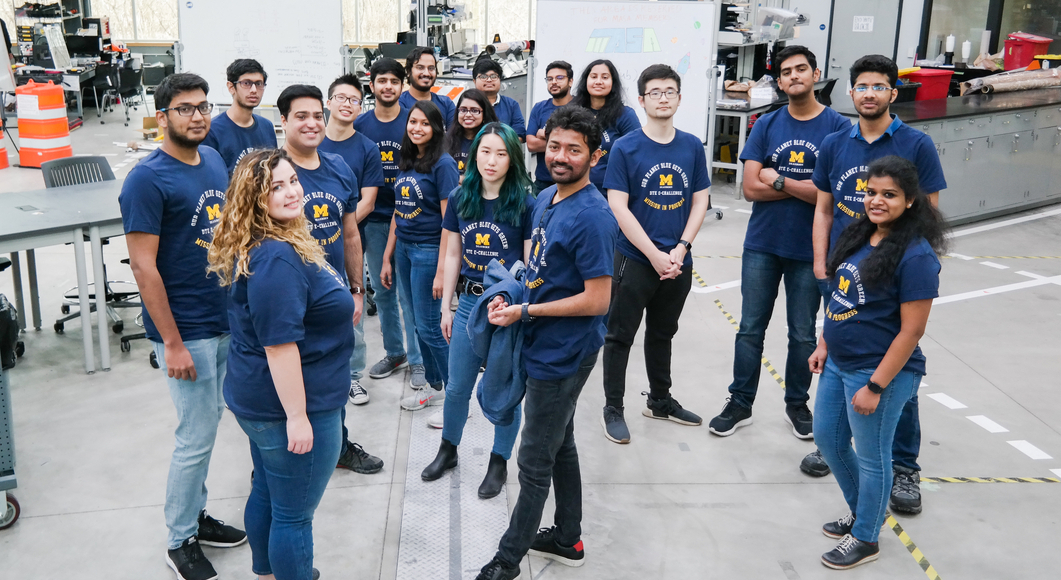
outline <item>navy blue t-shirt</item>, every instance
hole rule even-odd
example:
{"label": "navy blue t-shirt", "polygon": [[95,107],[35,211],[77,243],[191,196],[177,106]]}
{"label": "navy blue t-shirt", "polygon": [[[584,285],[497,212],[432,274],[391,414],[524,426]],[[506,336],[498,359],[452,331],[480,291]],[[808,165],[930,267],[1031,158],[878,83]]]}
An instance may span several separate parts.
{"label": "navy blue t-shirt", "polygon": [[[531,254],[525,275],[526,301],[535,304],[551,302],[585,292],[585,280],[613,275],[614,254],[619,227],[606,201],[596,187],[590,184],[578,192],[554,204],[556,186],[547,187],[537,197],[532,218]],[[523,362],[529,377],[541,380],[556,380],[573,376],[580,361],[603,346],[607,315],[570,317],[541,317],[524,324]]]}
{"label": "navy blue t-shirt", "polygon": [[830,249],[834,245],[843,229],[860,218],[864,212],[864,195],[867,184],[864,174],[873,160],[890,155],[897,155],[914,163],[917,167],[921,189],[926,193],[941,191],[947,187],[937,151],[931,139],[925,134],[903,123],[895,116],[886,133],[872,143],[868,143],[861,135],[859,123],[855,123],[853,127],[830,135],[823,141],[813,175],[813,183],[819,190],[831,192],[834,198],[833,221],[830,237]]}
{"label": "navy blue t-shirt", "polygon": [[358,185],[357,197],[360,202],[360,188],[373,187],[382,187],[386,185],[384,176],[379,147],[371,139],[359,132],[355,132],[352,136],[342,141],[334,141],[326,136],[318,147],[318,151],[336,154],[343,158],[352,171]]}
{"label": "navy blue t-shirt", "polygon": [[461,275],[481,283],[485,270],[492,259],[497,259],[502,265],[509,267],[517,261],[523,259],[524,241],[531,238],[531,216],[535,201],[529,193],[525,195],[523,216],[519,227],[494,219],[494,209],[498,200],[484,200],[484,211],[481,219],[471,220],[460,216],[457,207],[462,190],[459,186],[451,193],[442,225],[443,230],[459,233],[461,237]]}
{"label": "navy blue t-shirt", "polygon": [[453,157],[456,162],[458,170],[460,174],[463,174],[467,165],[470,152],[470,146],[472,141],[461,136],[460,141],[461,149],[460,153]]}
{"label": "navy blue t-shirt", "polygon": [[[617,140],[609,155],[612,159],[605,180],[605,187],[629,194],[628,207],[658,250],[669,253],[679,242],[689,219],[694,193],[708,188],[711,184],[703,145],[698,138],[679,129],[670,143],[660,144],[649,138],[641,128]],[[645,264],[652,262],[620,231],[616,250],[632,259]],[[692,256],[686,253],[684,266],[692,266]]]}
{"label": "navy blue t-shirt", "polygon": [[[536,135],[539,130],[544,128],[553,112],[558,108],[553,102],[551,98],[538,102],[532,109],[527,122],[527,133],[531,135]],[[551,183],[553,180],[546,165],[544,151],[539,153],[535,153],[536,161],[536,166],[534,176],[536,180]]]}
{"label": "navy blue t-shirt", "polygon": [[395,187],[396,195],[394,215],[396,223],[395,231],[397,238],[409,243],[440,244],[442,218],[441,203],[458,184],[459,176],[456,162],[448,153],[444,153],[428,174],[420,173],[412,169],[400,172]]}
{"label": "navy blue t-shirt", "polygon": [[[641,128],[640,123],[632,107],[625,106],[623,112],[613,126],[602,127],[602,141],[600,147],[602,155],[596,166],[592,167],[590,171],[590,180],[603,195],[606,191],[604,182],[610,158],[610,151],[615,142],[620,138]],[[597,111],[590,109],[595,115]]]}
{"label": "navy blue t-shirt", "polygon": [[[159,236],[156,265],[166,290],[169,306],[183,341],[211,338],[228,332],[225,295],[216,276],[207,274],[207,253],[224,204],[229,178],[223,159],[214,149],[200,146],[199,150],[200,162],[195,166],[188,165],[170,156],[161,149],[153,151],[131,170],[123,184],[119,199],[125,233],[140,232]],[[162,339],[145,305],[142,311],[144,328],[149,339],[160,343]]]}
{"label": "navy blue t-shirt", "polygon": [[[444,125],[447,129],[454,121],[456,105],[450,98],[431,92],[431,102],[434,103],[442,115]],[[403,109],[408,110],[412,108],[418,100],[407,91],[404,91],[399,98],[399,103]]]}
{"label": "navy blue t-shirt", "polygon": [[389,223],[394,213],[394,183],[397,177],[401,151],[401,145],[406,130],[408,110],[403,107],[399,115],[392,121],[385,123],[378,121],[374,109],[359,116],[354,123],[355,130],[375,142],[379,150],[384,174],[385,185],[379,188],[373,212],[365,219],[369,221]]}
{"label": "navy blue t-shirt", "polygon": [[496,104],[493,105],[495,114],[500,122],[505,124],[512,128],[520,138],[525,138],[527,131],[523,115],[518,102],[511,98],[506,96],[500,95]]}
{"label": "navy blue t-shirt", "polygon": [[337,271],[345,275],[343,227],[343,218],[346,214],[355,212],[359,193],[358,183],[351,169],[341,156],[317,150],[321,165],[316,169],[307,169],[296,165],[295,169],[304,192],[303,205],[305,216],[310,225],[312,235],[324,249],[328,263]]}
{"label": "navy blue t-shirt", "polygon": [[[832,294],[825,311],[824,334],[829,357],[841,370],[850,371],[877,368],[901,328],[901,304],[938,297],[940,261],[926,240],[920,239],[910,245],[898,265],[891,281],[884,287],[863,285],[858,267],[873,249],[868,243],[839,266],[832,282]],[[918,345],[902,369],[925,375],[925,358]]]}
{"label": "navy blue t-shirt", "polygon": [[249,277],[241,277],[230,287],[228,314],[232,332],[223,394],[227,405],[236,416],[249,420],[262,421],[283,420],[286,416],[269,369],[265,348],[294,342],[299,350],[308,413],[338,409],[345,404],[349,387],[349,361],[354,345],[353,325],[354,303],[344,276],[327,265],[322,268],[312,263],[305,263],[289,243],[272,239],[267,239],[249,251]]}
{"label": "navy blue t-shirt", "polygon": [[252,150],[266,148],[273,149],[277,148],[277,140],[273,123],[263,117],[256,115],[252,115],[253,123],[251,127],[245,128],[234,123],[226,113],[222,113],[212,118],[210,128],[206,138],[201,144],[208,146],[218,151],[223,159],[230,175],[241,158]]}
{"label": "navy blue t-shirt", "polygon": [[[792,117],[787,106],[774,112],[762,116],[756,122],[740,156],[743,161],[751,160],[773,169],[786,178],[800,181],[812,178],[822,142],[829,134],[850,128],[851,122],[832,109],[826,108],[813,119],[801,121]],[[815,205],[794,197],[787,197],[777,201],[754,201],[743,248],[796,260],[813,262],[812,230]],[[747,176],[755,180],[759,176]]]}

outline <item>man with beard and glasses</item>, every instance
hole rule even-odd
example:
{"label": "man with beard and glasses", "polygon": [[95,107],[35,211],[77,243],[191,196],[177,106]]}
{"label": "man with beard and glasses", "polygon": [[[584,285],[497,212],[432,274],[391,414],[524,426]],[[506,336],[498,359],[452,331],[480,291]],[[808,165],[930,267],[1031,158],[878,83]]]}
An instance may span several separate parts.
{"label": "man with beard and glasses", "polygon": [[[385,185],[378,189],[373,211],[361,222],[364,233],[363,245],[371,279],[379,281],[391,223],[395,207],[394,185],[398,175],[402,141],[406,130],[408,108],[401,105],[400,98],[406,71],[395,59],[383,58],[373,63],[370,69],[370,87],[376,99],[375,108],[357,117],[353,129],[373,140],[379,148],[383,167]],[[418,389],[426,386],[425,368],[415,331],[415,324],[411,307],[407,305],[399,311],[397,288],[387,288],[378,283],[374,289],[385,353],[384,358],[369,368],[369,378],[382,379],[407,366],[411,367],[411,385]],[[402,336],[403,319],[405,330],[405,345]]]}
{"label": "man with beard and glasses", "polygon": [[499,94],[503,77],[503,70],[500,64],[487,57],[483,57],[478,60],[473,67],[473,76],[475,84],[475,88],[484,93],[492,106],[499,121],[511,127],[515,132],[521,141],[525,141],[526,131],[525,123],[519,103],[513,99]]}
{"label": "man with beard and glasses", "polygon": [[[937,150],[928,135],[901,122],[899,118],[889,113],[890,104],[896,99],[897,66],[891,59],[880,55],[868,55],[857,60],[850,69],[851,95],[859,120],[853,127],[828,136],[823,140],[812,180],[818,191],[813,226],[814,274],[823,297],[828,301],[832,291],[826,273],[827,255],[845,227],[862,217],[867,181],[865,174],[871,161],[894,154],[916,164],[921,191],[926,192],[932,205],[938,207],[938,194],[946,185]],[[916,514],[922,511],[918,459],[920,444],[920,430],[917,388],[904,407],[895,434],[892,448],[893,484],[890,496],[891,508],[898,512]],[[812,475],[825,476],[830,470],[816,450],[802,461],[801,470]]]}
{"label": "man with beard and glasses", "polygon": [[547,187],[553,184],[545,159],[546,142],[545,137],[545,125],[552,114],[557,108],[567,105],[572,99],[571,90],[573,79],[573,66],[563,60],[551,62],[547,67],[545,80],[547,89],[551,97],[534,105],[528,118],[527,127],[526,143],[528,151],[535,153],[536,165],[534,176],[534,192],[535,196]]}
{"label": "man with beard and glasses", "polygon": [[258,106],[262,98],[266,85],[267,75],[261,65],[254,59],[236,59],[226,70],[228,90],[232,96],[232,106],[224,113],[219,115],[212,120],[209,132],[202,144],[218,150],[225,162],[230,175],[236,164],[248,152],[255,149],[278,147],[273,123],[263,117],[253,114],[254,108]]}
{"label": "man with beard and glasses", "polygon": [[[519,563],[528,552],[570,566],[580,566],[586,561],[581,538],[582,500],[580,468],[572,424],[577,400],[597,360],[604,338],[618,225],[601,193],[589,181],[589,169],[600,159],[601,130],[592,112],[570,105],[557,110],[546,124],[546,159],[555,185],[543,190],[533,208],[530,258],[524,277],[526,292],[523,304],[507,305],[499,295],[489,304],[489,323],[504,327],[521,320],[524,339],[521,354],[527,373],[523,428],[518,456],[520,492],[508,526],[493,559],[482,569],[476,580],[510,580],[520,575]],[[552,527],[539,529],[551,483],[554,487],[556,508]]]}
{"label": "man with beard and glasses", "polygon": [[167,76],[155,90],[156,120],[164,135],[163,144],[134,167],[123,184],[119,200],[132,270],[142,299],[144,327],[167,381],[178,419],[164,507],[168,536],[166,562],[182,580],[210,580],[217,575],[200,546],[233,547],[246,542],[246,533],[206,515],[207,490],[205,484],[218,427],[225,405],[222,392],[230,340],[226,296],[215,275],[207,275],[207,252],[224,205],[229,176],[223,158],[212,148],[200,146],[210,130],[212,105],[207,101],[208,83],[196,74],[184,73]]}
{"label": "man with beard and glasses", "polygon": [[437,62],[432,48],[419,47],[412,50],[407,58],[405,71],[409,86],[408,90],[400,95],[399,101],[402,107],[407,110],[412,108],[416,101],[430,100],[440,109],[446,129],[454,121],[455,105],[451,99],[430,91],[437,79]]}
{"label": "man with beard and glasses", "polygon": [[603,357],[603,382],[606,400],[601,420],[607,439],[620,444],[629,443],[630,433],[624,418],[624,400],[629,353],[641,321],[645,320],[644,351],[649,389],[644,416],[690,426],[699,426],[703,419],[682,407],[671,395],[671,346],[692,282],[692,247],[709,205],[710,177],[704,147],[697,136],[675,129],[673,119],[681,103],[681,78],[673,68],[657,63],[644,69],[638,80],[639,102],[646,112],[647,122],[642,129],[626,134],[615,143],[605,180],[609,204],[622,230],[614,257],[611,299]]}

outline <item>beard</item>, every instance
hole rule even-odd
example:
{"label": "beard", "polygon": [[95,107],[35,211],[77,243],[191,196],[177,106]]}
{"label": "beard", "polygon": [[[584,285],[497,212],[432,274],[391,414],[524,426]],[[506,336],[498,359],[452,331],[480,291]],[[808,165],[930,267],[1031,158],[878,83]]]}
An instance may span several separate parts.
{"label": "beard", "polygon": [[[394,106],[398,102],[399,98],[397,97],[390,101],[385,101],[382,97],[377,95],[376,100],[378,104],[384,107],[389,107],[387,108]],[[399,95],[400,97],[400,92]]]}
{"label": "beard", "polygon": [[[554,182],[560,184],[568,184],[577,182],[583,178],[589,172],[589,165],[587,164],[580,173],[576,174],[573,166],[565,163],[559,163],[556,162],[549,164],[549,173]],[[563,177],[558,177],[553,172],[553,167],[560,167],[568,169],[567,175]]]}
{"label": "beard", "polygon": [[882,107],[878,106],[877,112],[870,114],[866,114],[859,110],[857,111],[861,117],[871,121],[876,120],[889,113],[890,106],[886,105]]}
{"label": "beard", "polygon": [[179,147],[190,149],[197,148],[205,139],[206,135],[204,134],[203,138],[195,139],[188,137],[187,134],[180,133],[176,131],[171,131],[165,138],[170,140]]}
{"label": "beard", "polygon": [[550,93],[553,99],[557,99],[558,100],[566,98],[570,91],[570,88],[566,88],[554,94]]}

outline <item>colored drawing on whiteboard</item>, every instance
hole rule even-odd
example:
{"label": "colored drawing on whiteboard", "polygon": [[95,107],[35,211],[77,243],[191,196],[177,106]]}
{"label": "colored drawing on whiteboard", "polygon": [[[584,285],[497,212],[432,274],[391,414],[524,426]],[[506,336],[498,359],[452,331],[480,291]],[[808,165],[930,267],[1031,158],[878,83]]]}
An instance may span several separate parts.
{"label": "colored drawing on whiteboard", "polygon": [[676,68],[678,74],[684,76],[688,70],[690,65],[691,57],[691,53],[686,53],[682,59],[679,62]]}
{"label": "colored drawing on whiteboard", "polygon": [[654,28],[609,28],[607,29],[594,29],[588,41],[586,52],[595,53],[629,53],[660,52],[661,50]]}

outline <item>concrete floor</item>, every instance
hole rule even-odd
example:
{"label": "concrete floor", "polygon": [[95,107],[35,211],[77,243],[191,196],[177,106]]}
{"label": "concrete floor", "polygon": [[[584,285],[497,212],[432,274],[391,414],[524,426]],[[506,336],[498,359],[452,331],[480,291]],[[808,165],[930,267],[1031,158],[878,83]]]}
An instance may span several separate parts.
{"label": "concrete floor", "polygon": [[[604,439],[598,419],[603,400],[600,371],[594,371],[583,393],[576,420],[584,484],[586,566],[576,570],[535,558],[524,559],[522,578],[754,578],[787,580],[843,577],[854,579],[925,579],[926,574],[893,530],[882,530],[880,561],[845,573],[826,570],[818,558],[836,543],[819,533],[821,524],[846,512],[834,479],[804,477],[796,466],[814,444],[795,439],[784,421],[780,386],[763,372],[754,424],[723,440],[701,427],[684,427],[640,417],[645,364],[637,354],[631,358],[627,404],[632,443],[621,447]],[[113,370],[86,376],[81,367],[81,324],[71,321],[64,336],[51,331],[63,291],[74,284],[73,252],[65,245],[37,251],[45,330],[26,332],[27,354],[8,375],[12,394],[21,520],[0,534],[0,569],[4,578],[172,579],[164,563],[165,535],[162,504],[175,418],[162,375],[147,364],[149,344],[138,340],[130,353],[119,353],[118,335],[111,335]],[[1061,398],[1055,373],[1061,341],[1061,213],[1055,205],[1022,214],[1037,218],[1007,226],[1011,216],[960,228],[942,275],[940,302],[934,308],[922,345],[930,367],[921,392],[923,477],[1061,477]],[[352,438],[387,462],[381,474],[335,473],[315,519],[315,564],[326,578],[406,578],[402,564],[413,558],[447,558],[445,536],[424,549],[401,545],[402,529],[418,523],[403,517],[407,474],[415,478],[424,465],[408,463],[411,447],[437,444],[439,433],[423,427],[423,417],[399,410],[398,399],[409,392],[405,375],[365,381],[373,400],[365,407],[347,407]],[[924,513],[897,521],[942,579],[982,579],[1055,576],[1056,540],[1061,529],[1061,483],[924,483]],[[739,319],[741,297],[738,285],[740,255],[750,204],[733,200],[731,184],[715,186],[714,205],[726,207],[723,221],[708,220],[696,241],[695,268],[706,284],[690,295],[674,346],[674,393],[683,405],[708,419],[722,409],[731,375],[734,330],[720,309]],[[250,469],[246,437],[229,414],[221,424],[209,479],[211,514],[241,526]],[[111,143],[136,138],[116,111],[100,126],[93,115],[72,136],[75,153],[108,153],[121,179],[132,165],[123,149]],[[252,578],[248,547],[206,551],[223,578]],[[484,551],[431,578],[470,578],[489,558],[497,537],[464,538],[464,546]],[[0,171],[0,192],[44,187],[38,171],[13,168]],[[782,299],[764,353],[782,373],[786,351]],[[105,250],[111,278],[130,279],[123,240],[116,237]],[[377,317],[367,319],[370,364],[382,356]],[[512,461],[507,496],[510,509],[519,489]],[[1007,431],[993,433],[968,417],[985,416]],[[1052,458],[1035,459],[1020,450],[1022,440]],[[441,481],[436,502],[442,511],[452,498]],[[0,274],[0,292],[12,297],[11,277]],[[132,312],[124,312],[127,332],[135,332]],[[551,506],[542,523],[550,525]]]}

